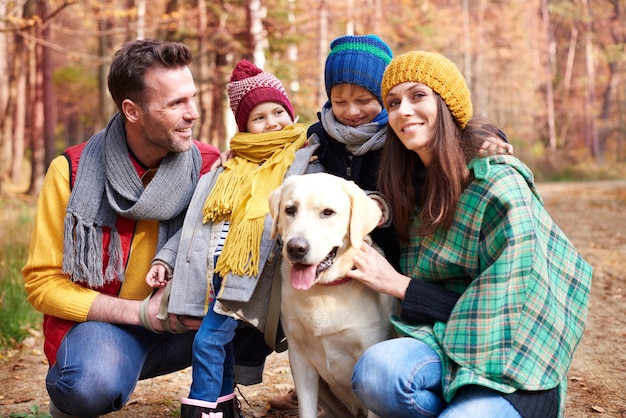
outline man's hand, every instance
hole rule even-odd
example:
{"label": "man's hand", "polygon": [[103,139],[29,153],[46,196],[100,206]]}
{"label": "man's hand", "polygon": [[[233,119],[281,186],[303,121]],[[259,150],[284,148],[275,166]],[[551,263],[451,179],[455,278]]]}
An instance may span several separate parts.
{"label": "man's hand", "polygon": [[[157,317],[160,309],[160,305],[163,297],[164,289],[160,288],[151,297],[148,307],[148,317],[153,329],[157,331],[165,331],[161,322]],[[179,316],[179,321],[184,325],[191,329],[198,329],[203,319],[186,316]],[[169,324],[172,330],[176,330],[176,315],[172,314],[168,314]]]}
{"label": "man's hand", "polygon": [[[125,299],[115,297],[101,293],[95,298],[87,315],[87,320],[91,320],[117,324],[141,325],[140,316],[139,312],[142,301]],[[148,316],[150,323],[154,330],[159,331],[165,331],[161,323],[157,318],[165,288],[159,288],[152,296],[149,301],[148,308]],[[201,323],[201,318],[189,317],[184,316],[179,319],[183,324],[191,329],[198,329]],[[176,316],[169,313],[169,321],[171,329],[176,329]]]}

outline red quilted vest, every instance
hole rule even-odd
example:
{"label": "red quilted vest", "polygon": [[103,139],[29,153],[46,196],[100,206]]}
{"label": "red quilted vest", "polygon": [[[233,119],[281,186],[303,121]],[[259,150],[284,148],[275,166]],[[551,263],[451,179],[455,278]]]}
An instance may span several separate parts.
{"label": "red quilted vest", "polygon": [[[63,319],[44,314],[43,321],[43,329],[45,338],[44,351],[50,365],[54,364],[59,346],[63,338],[76,322]],[[116,224],[121,240],[123,255],[123,264],[126,265],[131,248],[136,220],[119,217]],[[70,171],[70,187],[73,187],[76,176],[81,155],[87,142],[67,148],[63,154],[68,160]],[[211,145],[194,141],[201,153],[203,162],[200,175],[204,174],[209,171],[211,166],[219,156],[219,150]],[[118,295],[122,282],[114,282],[93,290],[112,295]],[[103,248],[108,248],[110,237],[110,228],[103,228]],[[147,169],[138,163],[135,159],[131,158],[140,178],[146,173]],[[108,251],[104,256],[104,267],[108,262]]]}

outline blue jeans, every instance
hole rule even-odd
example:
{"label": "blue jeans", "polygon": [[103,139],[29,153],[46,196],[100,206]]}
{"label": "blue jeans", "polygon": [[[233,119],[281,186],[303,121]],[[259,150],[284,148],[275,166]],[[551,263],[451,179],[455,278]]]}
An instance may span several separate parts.
{"label": "blue jeans", "polygon": [[60,410],[68,414],[83,417],[95,417],[119,410],[125,405],[139,380],[166,374],[188,367],[191,363],[191,349],[195,332],[190,332],[176,335],[167,333],[157,334],[138,326],[123,326],[94,321],[88,321],[75,325],[64,338],[57,353],[57,360],[49,369],[46,379],[46,385],[52,403]]}
{"label": "blue jeans", "polygon": [[[215,299],[209,306],[207,313],[204,318],[194,340],[192,354],[192,383],[189,398],[203,401],[216,402],[219,397],[233,393],[235,384],[234,367],[234,346],[233,341],[238,324],[237,320],[231,317],[219,314],[214,312]],[[213,280],[216,295],[219,290],[221,280],[216,276]]]}
{"label": "blue jeans", "polygon": [[473,418],[521,418],[516,409],[497,392],[487,388],[476,386],[468,386],[459,390],[448,405],[442,397],[442,364],[437,354],[427,345],[416,339],[407,337],[385,341],[370,347],[356,363],[352,379],[352,388],[367,408],[382,417],[403,418],[408,417]]}

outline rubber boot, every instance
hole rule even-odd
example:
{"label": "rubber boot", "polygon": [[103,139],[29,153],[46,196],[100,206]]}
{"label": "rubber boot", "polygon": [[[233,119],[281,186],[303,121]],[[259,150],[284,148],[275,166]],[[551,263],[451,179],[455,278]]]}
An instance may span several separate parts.
{"label": "rubber boot", "polygon": [[219,403],[217,410],[223,413],[223,418],[244,418],[241,412],[237,406],[237,401],[235,398]]}
{"label": "rubber boot", "polygon": [[197,400],[188,398],[183,398],[181,401],[181,418],[223,418],[223,413],[217,410],[217,403]]}
{"label": "rubber boot", "polygon": [[234,393],[218,398],[217,402],[209,402],[186,398],[181,399],[181,418],[244,418],[240,410],[237,400],[234,395]]}

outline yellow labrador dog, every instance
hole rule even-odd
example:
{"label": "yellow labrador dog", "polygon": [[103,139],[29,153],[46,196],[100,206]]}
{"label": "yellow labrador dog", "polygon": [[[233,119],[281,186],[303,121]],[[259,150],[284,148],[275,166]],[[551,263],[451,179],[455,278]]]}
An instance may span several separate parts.
{"label": "yellow labrador dog", "polygon": [[359,248],[381,219],[381,211],[377,203],[371,199],[353,182],[326,173],[318,173],[290,177],[269,196],[270,213],[273,218],[272,237],[279,235],[283,241],[281,316],[281,320],[289,346],[288,353],[294,382],[298,396],[300,418],[316,418],[318,413],[319,377],[325,382],[333,394],[345,407],[350,416],[367,416],[368,412],[351,389],[351,378],[355,362],[369,346],[389,338],[391,334],[389,318],[393,304],[392,298],[374,291],[357,281],[345,279],[346,273],[353,268],[352,256],[355,248]]}

